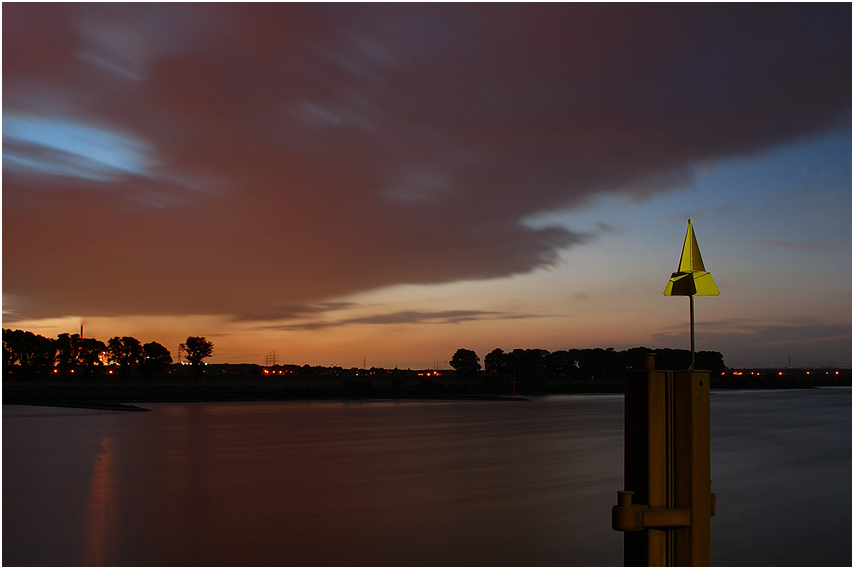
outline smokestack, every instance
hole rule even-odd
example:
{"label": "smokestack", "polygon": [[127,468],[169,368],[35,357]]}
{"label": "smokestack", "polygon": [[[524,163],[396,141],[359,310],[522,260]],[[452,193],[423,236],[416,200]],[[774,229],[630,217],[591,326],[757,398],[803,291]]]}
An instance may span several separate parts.
{"label": "smokestack", "polygon": [[80,329],[80,337],[82,340],[83,336],[83,325],[81,322]]}

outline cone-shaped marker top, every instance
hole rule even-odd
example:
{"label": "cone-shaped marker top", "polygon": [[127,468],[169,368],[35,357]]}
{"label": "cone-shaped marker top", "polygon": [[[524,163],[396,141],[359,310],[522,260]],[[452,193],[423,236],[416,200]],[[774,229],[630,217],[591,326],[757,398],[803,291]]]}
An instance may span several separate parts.
{"label": "cone-shaped marker top", "polygon": [[696,238],[693,229],[692,222],[689,218],[687,231],[677,272],[672,274],[664,292],[665,296],[715,296],[720,294],[710,274],[705,269]]}
{"label": "cone-shaped marker top", "polygon": [[693,229],[692,220],[688,219],[688,227],[679,263],[678,272],[689,272],[700,271],[704,273],[705,269]]}

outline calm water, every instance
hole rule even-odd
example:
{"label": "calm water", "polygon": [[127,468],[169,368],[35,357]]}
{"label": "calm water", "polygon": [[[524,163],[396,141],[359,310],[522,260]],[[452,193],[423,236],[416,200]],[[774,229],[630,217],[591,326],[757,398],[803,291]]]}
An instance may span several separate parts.
{"label": "calm water", "polygon": [[[621,565],[623,535],[610,529],[610,510],[622,485],[622,396],[563,396],[524,402],[331,402],[191,404],[150,404],[151,413],[113,413],[84,410],[17,406],[3,406],[3,565],[394,565],[525,565]],[[719,513],[712,521],[712,562],[716,565],[851,565],[851,389],[712,393],[712,475]]]}

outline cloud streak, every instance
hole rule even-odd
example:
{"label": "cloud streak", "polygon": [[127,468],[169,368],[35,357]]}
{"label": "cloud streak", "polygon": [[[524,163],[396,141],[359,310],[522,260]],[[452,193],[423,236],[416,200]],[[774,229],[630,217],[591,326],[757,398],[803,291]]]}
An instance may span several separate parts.
{"label": "cloud streak", "polygon": [[522,319],[542,316],[513,314],[489,311],[470,310],[426,311],[414,311],[410,310],[340,319],[336,320],[314,321],[266,326],[265,328],[270,329],[287,331],[306,330],[315,330],[353,325],[389,325],[412,324],[458,324],[471,321],[511,319]]}
{"label": "cloud streak", "polygon": [[[575,207],[605,192],[636,199],[687,185],[697,162],[747,154],[851,121],[850,5],[347,5],[166,5],[4,5],[4,116],[31,117],[29,127],[45,119],[126,134],[137,150],[111,145],[57,176],[57,154],[29,155],[26,171],[20,169],[22,139],[4,126],[4,291],[15,301],[7,308],[29,316],[151,314],[293,315],[292,307],[394,284],[430,284],[522,274],[554,263],[560,250],[584,244],[588,236],[563,227],[530,227],[523,220],[550,210]],[[129,157],[144,148],[144,167],[112,159],[110,175],[93,180],[92,170],[112,152]]]}

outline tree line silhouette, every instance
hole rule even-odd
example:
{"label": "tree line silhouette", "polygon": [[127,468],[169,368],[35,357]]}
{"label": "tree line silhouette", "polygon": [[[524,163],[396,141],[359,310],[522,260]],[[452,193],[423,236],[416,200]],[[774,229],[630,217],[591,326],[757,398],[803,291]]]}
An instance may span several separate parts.
{"label": "tree line silhouette", "polygon": [[[3,363],[5,372],[24,378],[44,377],[49,375],[90,377],[117,371],[120,376],[126,377],[139,373],[149,378],[166,372],[173,362],[172,355],[166,347],[156,342],[142,343],[135,338],[128,336],[111,338],[106,344],[94,338],[85,338],[77,334],[63,333],[52,339],[28,331],[3,329],[2,345],[3,349]],[[185,353],[187,361],[197,367],[212,354],[213,344],[202,337],[189,337],[180,346]]]}
{"label": "tree line silhouette", "polygon": [[[644,347],[636,347],[617,352],[613,348],[573,349],[550,352],[543,349],[515,349],[508,353],[497,347],[484,357],[482,367],[479,358],[474,351],[462,348],[457,351],[449,362],[457,374],[463,377],[471,378],[483,375],[501,380],[515,380],[535,384],[554,379],[615,381],[623,379],[628,370],[643,369],[645,355],[656,352],[656,368],[663,370],[686,370],[691,362],[691,350],[665,348],[654,350]],[[696,368],[720,374],[726,369],[722,354],[715,351],[696,352]]]}
{"label": "tree line silhouette", "polygon": [[[168,349],[157,342],[142,343],[131,336],[113,337],[106,343],[94,338],[84,338],[77,334],[62,333],[55,340],[28,331],[4,329],[2,341],[4,372],[20,379],[54,376],[84,378],[116,373],[121,378],[141,375],[149,379],[164,374],[172,367],[173,359]],[[691,359],[690,350],[665,348],[654,350],[644,347],[638,347],[616,352],[613,348],[573,349],[550,352],[543,349],[515,349],[507,353],[498,347],[481,359],[473,350],[459,348],[449,362],[458,377],[468,379],[479,377],[488,383],[519,382],[533,388],[551,381],[620,381],[629,369],[642,369],[646,354],[656,352],[656,369],[687,369]],[[202,337],[192,336],[179,346],[186,360],[198,374],[204,359],[212,354],[213,344]],[[701,351],[696,354],[696,368],[719,373],[726,369],[721,352]]]}

